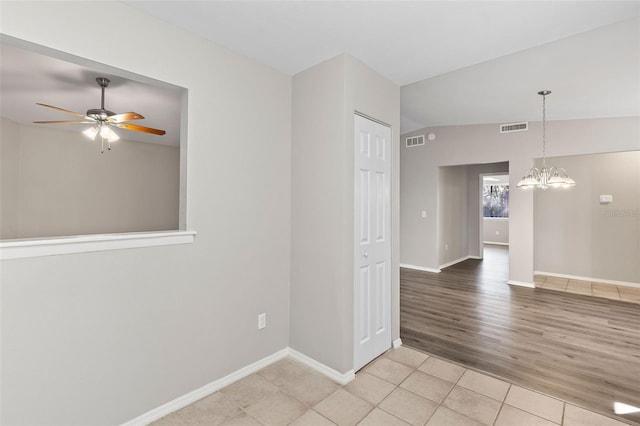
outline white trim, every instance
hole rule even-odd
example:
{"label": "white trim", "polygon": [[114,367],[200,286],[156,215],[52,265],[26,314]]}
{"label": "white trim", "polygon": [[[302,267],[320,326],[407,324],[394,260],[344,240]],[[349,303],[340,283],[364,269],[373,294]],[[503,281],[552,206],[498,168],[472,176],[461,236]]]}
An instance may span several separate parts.
{"label": "white trim", "polygon": [[289,348],[288,351],[289,357],[317,371],[333,380],[341,385],[345,385],[355,379],[355,373],[353,369],[345,373],[341,373],[309,357],[293,349]]}
{"label": "white trim", "polygon": [[402,346],[402,342],[400,338],[396,339],[395,339],[392,344],[393,348],[396,349]]}
{"label": "white trim", "polygon": [[483,258],[482,256],[472,256],[470,255],[466,257],[469,259],[480,260],[484,259]]}
{"label": "white trim", "polygon": [[91,235],[44,238],[36,238],[0,241],[0,259],[3,260],[88,252],[169,245],[194,243],[196,231],[163,231],[161,232],[149,232]]}
{"label": "white trim", "polygon": [[[251,364],[233,372],[222,378],[214,381],[158,407],[122,424],[122,426],[141,426],[146,425],[195,402],[227,386],[280,360],[288,357],[301,363],[321,373],[341,385],[344,385],[355,379],[355,374],[354,370],[350,370],[346,373],[341,373],[293,349],[288,347]],[[397,341],[401,343],[399,338],[394,343],[394,349]]]}
{"label": "white trim", "polygon": [[429,272],[435,273],[439,273],[442,271],[439,269],[437,269],[419,266],[408,264],[402,264],[398,265],[402,268],[412,269],[415,270]]}
{"label": "white trim", "polygon": [[354,114],[361,117],[374,122],[388,128],[392,130],[392,125],[384,122],[378,119],[361,112],[357,110],[354,110]]}
{"label": "white trim", "polygon": [[238,370],[220,379],[214,381],[202,387],[175,399],[161,406],[151,410],[123,424],[122,426],[141,426],[146,425],[171,413],[187,406],[251,374],[275,362],[287,357],[290,349],[286,348]]}
{"label": "white trim", "polygon": [[483,244],[499,245],[504,246],[509,246],[509,243],[501,242],[483,241]]}
{"label": "white trim", "polygon": [[636,287],[640,288],[640,283],[613,280],[609,280],[598,278],[579,276],[574,275],[562,274],[548,272],[538,271],[534,271],[534,275],[541,275],[555,277],[571,279],[575,280],[586,281],[608,284],[615,285],[619,285],[632,287]]}
{"label": "white trim", "polygon": [[[483,219],[488,220],[504,221],[508,221],[510,219],[507,217],[484,217],[483,215]],[[503,175],[502,173],[501,175]]]}
{"label": "white trim", "polygon": [[461,262],[462,262],[471,258],[471,256],[467,256],[460,258],[450,262],[443,264],[439,266],[440,269],[444,269],[445,268]]}
{"label": "white trim", "polygon": [[524,282],[512,280],[508,280],[507,283],[507,284],[512,285],[530,288],[535,288],[535,284],[532,282]]}

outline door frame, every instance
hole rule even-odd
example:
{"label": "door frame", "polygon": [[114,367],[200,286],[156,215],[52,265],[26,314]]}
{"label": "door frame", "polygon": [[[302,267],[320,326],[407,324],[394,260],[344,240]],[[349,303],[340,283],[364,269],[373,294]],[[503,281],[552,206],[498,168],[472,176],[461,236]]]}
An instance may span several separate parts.
{"label": "door frame", "polygon": [[357,311],[356,306],[357,301],[356,296],[356,285],[360,268],[358,267],[360,254],[359,251],[359,246],[356,234],[356,217],[358,213],[356,206],[358,201],[356,197],[357,161],[357,149],[358,149],[356,133],[357,128],[355,123],[358,117],[365,119],[389,129],[388,166],[388,196],[385,201],[387,205],[384,207],[389,213],[385,221],[388,228],[388,239],[389,248],[385,258],[388,265],[386,291],[388,294],[388,302],[387,311],[384,315],[388,318],[389,336],[388,348],[393,347],[393,269],[392,265],[393,257],[393,181],[393,162],[394,158],[393,151],[393,127],[382,121],[355,110],[354,113],[353,149],[354,157],[353,164],[354,176],[353,183],[354,193],[353,202],[354,210],[353,214],[354,220],[354,226],[353,239],[354,243],[353,254],[353,293],[354,312],[353,317],[354,321],[353,328],[354,333],[353,344],[354,351],[353,355],[354,371],[362,368],[366,363],[360,366],[357,360],[358,350],[360,346],[358,340],[358,322],[356,316]]}

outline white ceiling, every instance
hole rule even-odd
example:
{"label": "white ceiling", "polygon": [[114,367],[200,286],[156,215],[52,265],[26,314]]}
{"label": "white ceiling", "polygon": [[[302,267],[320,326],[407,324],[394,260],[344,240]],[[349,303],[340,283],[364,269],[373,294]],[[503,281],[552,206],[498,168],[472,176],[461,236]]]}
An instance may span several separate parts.
{"label": "white ceiling", "polygon": [[[130,5],[288,74],[294,74],[341,53],[349,53],[402,87],[402,133],[426,126],[540,120],[538,90],[552,90],[549,119],[586,118],[640,114],[638,81],[640,71],[638,55],[639,23],[637,19],[622,29],[604,30],[597,40],[579,34],[640,16],[640,1],[600,1],[125,1]],[[554,42],[575,35],[577,40],[556,47]]]}
{"label": "white ceiling", "polygon": [[343,52],[350,53],[398,84],[404,85],[526,49],[605,25],[638,16],[639,4],[635,1],[336,1],[124,1],[130,5],[288,74],[297,73]]}
{"label": "white ceiling", "polygon": [[[29,124],[35,121],[58,120],[76,120],[80,118],[35,104],[42,103],[84,114],[87,110],[101,108],[101,90],[95,77],[108,77],[111,81],[105,92],[105,109],[120,113],[133,111],[143,115],[146,119],[136,120],[133,124],[165,130],[166,134],[161,136],[121,129],[115,131],[124,139],[174,146],[179,146],[181,99],[183,89],[129,73],[77,58],[68,57],[63,60],[14,45],[9,42],[2,42],[0,53],[0,115],[18,123]],[[37,124],[54,129],[77,132],[86,129],[91,125]],[[46,52],[56,55],[60,52]]]}
{"label": "white ceiling", "polygon": [[560,40],[411,84],[402,87],[401,118],[403,132],[428,126],[491,123],[506,123],[541,120],[542,98],[536,92],[545,89],[553,91],[547,98],[547,119],[552,120],[581,119],[604,117],[640,116],[640,20],[633,19],[602,27]]}
{"label": "white ceiling", "polygon": [[[401,86],[401,131],[406,132],[427,126],[540,120],[540,97],[535,93],[544,88],[554,91],[548,99],[548,119],[558,119],[640,115],[640,1],[124,1],[129,5],[286,73],[292,75],[340,53],[349,53]],[[15,121],[56,120],[63,114],[34,105],[37,101],[80,112],[99,106],[99,89],[95,83],[95,71],[81,67],[74,70],[52,70],[51,65],[42,65],[41,70],[52,75],[45,78],[38,77],[33,69],[30,80],[18,79],[20,71],[9,73],[6,68],[13,60],[6,58],[4,45],[0,65],[2,69],[2,114],[15,109]],[[165,141],[171,139],[171,120],[179,116],[161,101],[171,93],[158,94],[138,82],[115,78],[113,86],[107,89],[106,107],[116,112],[134,111],[148,117],[139,124],[168,130]],[[29,92],[28,107],[23,96],[5,99],[17,87]],[[156,141],[159,137],[142,135]]]}
{"label": "white ceiling", "polygon": [[483,184],[486,185],[509,185],[509,175],[492,175],[488,176],[483,176]]}

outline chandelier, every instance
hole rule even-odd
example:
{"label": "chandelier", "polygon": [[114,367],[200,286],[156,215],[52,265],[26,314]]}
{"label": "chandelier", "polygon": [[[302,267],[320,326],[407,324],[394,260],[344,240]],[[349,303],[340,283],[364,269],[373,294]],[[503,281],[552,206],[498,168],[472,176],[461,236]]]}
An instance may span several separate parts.
{"label": "chandelier", "polygon": [[545,190],[549,187],[558,188],[568,188],[576,185],[575,181],[569,177],[565,169],[554,166],[546,167],[546,97],[552,91],[544,90],[537,93],[543,97],[542,124],[543,128],[542,135],[542,151],[543,155],[542,160],[542,168],[539,169],[535,167],[529,169],[518,183],[517,187],[525,189],[530,188],[537,188]]}

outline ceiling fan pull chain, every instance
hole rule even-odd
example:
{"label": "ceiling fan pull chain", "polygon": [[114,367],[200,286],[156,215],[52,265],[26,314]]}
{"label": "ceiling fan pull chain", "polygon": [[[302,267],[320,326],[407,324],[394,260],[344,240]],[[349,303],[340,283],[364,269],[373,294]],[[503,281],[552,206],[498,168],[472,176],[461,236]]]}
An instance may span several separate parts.
{"label": "ceiling fan pull chain", "polygon": [[101,137],[101,152],[103,155],[104,151],[104,137]]}

